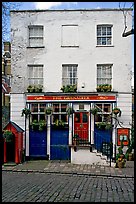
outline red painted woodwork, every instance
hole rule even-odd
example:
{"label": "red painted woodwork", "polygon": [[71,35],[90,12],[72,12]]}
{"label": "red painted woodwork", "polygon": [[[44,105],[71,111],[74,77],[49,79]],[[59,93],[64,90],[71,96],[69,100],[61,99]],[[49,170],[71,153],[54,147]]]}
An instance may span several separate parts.
{"label": "red painted woodwork", "polygon": [[116,97],[114,96],[101,96],[91,95],[85,96],[87,95],[81,96],[36,96],[28,95],[27,98],[28,101],[39,100],[50,101],[54,100],[52,101],[116,101]]}
{"label": "red painted woodwork", "polygon": [[88,112],[76,112],[74,115],[74,134],[78,134],[79,138],[80,139],[88,141]]}
{"label": "red painted woodwork", "polygon": [[5,128],[4,129],[4,130],[8,130],[12,131],[12,132],[14,136],[14,152],[7,152],[10,151],[8,148],[7,142],[4,139],[4,163],[9,162],[7,156],[7,154],[14,154],[14,159],[13,163],[14,162],[17,164],[22,162],[23,145],[23,133],[24,131],[16,125],[13,125],[16,123],[9,122]]}

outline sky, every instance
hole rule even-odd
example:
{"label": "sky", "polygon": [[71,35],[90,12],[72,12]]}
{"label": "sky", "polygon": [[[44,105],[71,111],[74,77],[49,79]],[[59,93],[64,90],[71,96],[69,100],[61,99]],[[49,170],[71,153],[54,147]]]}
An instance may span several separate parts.
{"label": "sky", "polygon": [[[93,9],[110,8],[126,8],[130,8],[134,2],[21,2],[20,6],[19,6],[18,10],[34,10],[41,9],[39,10],[54,9]],[[134,69],[134,35],[132,35],[132,72]],[[123,14],[122,12],[122,16],[123,18]],[[134,6],[133,7],[134,9]],[[134,22],[134,19],[133,20]],[[132,83],[133,85],[133,82]]]}

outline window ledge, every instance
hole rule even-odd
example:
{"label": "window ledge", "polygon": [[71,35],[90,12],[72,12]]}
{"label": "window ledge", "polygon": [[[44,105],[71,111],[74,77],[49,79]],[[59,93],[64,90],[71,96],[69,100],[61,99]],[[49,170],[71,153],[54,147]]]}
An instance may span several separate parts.
{"label": "window ledge", "polygon": [[27,48],[45,48],[45,46],[27,46]]}
{"label": "window ledge", "polygon": [[114,45],[96,45],[96,47],[114,47]]}
{"label": "window ledge", "polygon": [[77,47],[76,45],[74,46],[60,46],[65,48],[70,47],[74,47],[72,48],[76,47],[75,48],[79,48],[78,44]]}

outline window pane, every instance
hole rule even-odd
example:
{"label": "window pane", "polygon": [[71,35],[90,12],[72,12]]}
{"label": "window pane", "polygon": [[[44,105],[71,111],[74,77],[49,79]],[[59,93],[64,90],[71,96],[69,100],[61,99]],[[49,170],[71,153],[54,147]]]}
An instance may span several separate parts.
{"label": "window pane", "polygon": [[85,113],[83,113],[83,123],[87,123],[88,119],[87,114]]}

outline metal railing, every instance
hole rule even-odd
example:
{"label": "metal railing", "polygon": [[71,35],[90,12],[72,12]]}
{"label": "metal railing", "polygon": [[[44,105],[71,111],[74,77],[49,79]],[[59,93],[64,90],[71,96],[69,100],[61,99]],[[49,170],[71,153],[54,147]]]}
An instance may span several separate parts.
{"label": "metal railing", "polygon": [[101,152],[103,156],[104,155],[107,156],[107,161],[109,158],[110,162],[110,167],[111,165],[112,158],[113,152],[113,146],[111,138],[109,139],[110,138],[105,138],[104,136],[99,133],[96,133],[94,130],[94,148],[98,151],[96,152]]}

